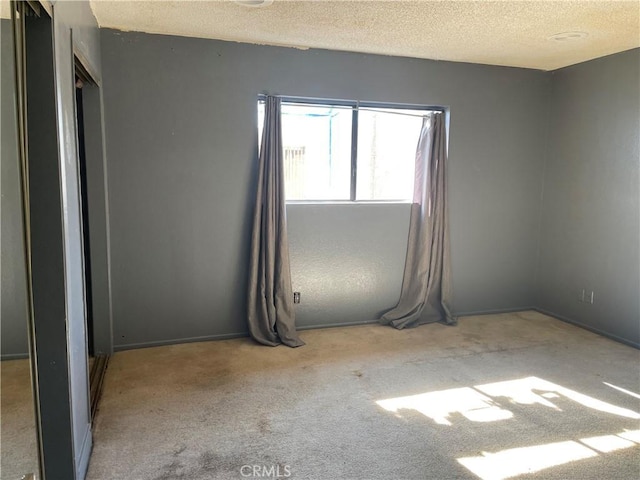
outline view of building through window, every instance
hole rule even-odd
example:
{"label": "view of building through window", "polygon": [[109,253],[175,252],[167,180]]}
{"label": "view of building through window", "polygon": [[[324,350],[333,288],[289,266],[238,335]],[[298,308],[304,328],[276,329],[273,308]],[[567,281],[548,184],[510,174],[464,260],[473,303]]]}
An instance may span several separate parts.
{"label": "view of building through window", "polygon": [[[286,200],[348,201],[410,201],[413,195],[415,154],[422,123],[422,117],[428,110],[411,110],[392,108],[371,108],[339,105],[290,103],[282,102],[282,128]],[[261,132],[264,116],[264,105],[259,102],[259,129]],[[355,127],[357,151],[352,152],[352,142]],[[355,183],[351,180],[355,174]]]}
{"label": "view of building through window", "polygon": [[284,152],[292,151],[305,152],[296,158],[290,157],[289,161],[285,161],[284,169],[285,175],[285,193],[287,200],[350,200],[351,141],[352,129],[352,113],[350,109],[300,105],[282,104],[282,131]]}

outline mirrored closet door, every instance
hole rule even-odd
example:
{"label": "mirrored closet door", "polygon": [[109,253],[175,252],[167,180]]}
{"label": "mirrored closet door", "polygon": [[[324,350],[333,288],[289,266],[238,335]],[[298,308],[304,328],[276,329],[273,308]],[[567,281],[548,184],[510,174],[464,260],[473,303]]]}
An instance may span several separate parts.
{"label": "mirrored closet door", "polygon": [[39,437],[37,428],[33,384],[32,365],[30,359],[32,347],[29,306],[30,291],[29,284],[25,208],[22,184],[23,174],[20,151],[23,147],[21,139],[21,121],[18,108],[19,88],[17,72],[22,66],[23,57],[15,52],[15,45],[20,43],[23,21],[27,5],[20,5],[12,15],[12,4],[7,0],[0,0],[1,72],[0,99],[1,118],[0,122],[1,196],[1,288],[0,405],[0,431],[2,441],[0,447],[0,480],[7,480],[39,478]]}

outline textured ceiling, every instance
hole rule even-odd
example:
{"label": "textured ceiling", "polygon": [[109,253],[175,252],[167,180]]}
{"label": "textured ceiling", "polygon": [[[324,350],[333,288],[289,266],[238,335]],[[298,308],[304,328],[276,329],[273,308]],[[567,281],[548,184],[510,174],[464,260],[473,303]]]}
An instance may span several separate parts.
{"label": "textured ceiling", "polygon": [[11,13],[10,2],[7,0],[0,0],[0,19],[10,19],[11,17]]}
{"label": "textured ceiling", "polygon": [[[338,50],[551,70],[640,46],[640,1],[427,1],[297,1],[275,0],[271,5],[261,8],[244,7],[231,1],[161,1],[91,0],[92,8],[100,26],[125,30],[227,40],[261,44]],[[587,32],[586,38],[564,41],[549,39],[554,34],[573,31]]]}

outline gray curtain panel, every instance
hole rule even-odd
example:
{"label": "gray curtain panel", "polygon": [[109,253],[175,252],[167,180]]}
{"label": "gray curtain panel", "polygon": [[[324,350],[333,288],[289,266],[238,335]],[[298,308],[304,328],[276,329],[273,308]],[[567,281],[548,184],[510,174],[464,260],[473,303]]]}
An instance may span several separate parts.
{"label": "gray curtain panel", "polygon": [[400,299],[396,307],[383,315],[379,322],[400,329],[440,321],[450,324],[456,324],[456,319],[450,314],[450,305],[452,293],[451,285],[449,236],[447,208],[446,179],[447,158],[446,147],[446,127],[444,113],[432,112],[424,117],[416,154],[414,196],[411,211],[407,253]]}
{"label": "gray curtain panel", "polygon": [[250,270],[248,290],[248,323],[251,336],[257,341],[265,345],[274,346],[282,343],[291,347],[304,346],[296,331],[287,234],[284,185],[281,122],[281,103],[278,97],[266,97],[264,125],[259,156],[259,171],[251,247]]}

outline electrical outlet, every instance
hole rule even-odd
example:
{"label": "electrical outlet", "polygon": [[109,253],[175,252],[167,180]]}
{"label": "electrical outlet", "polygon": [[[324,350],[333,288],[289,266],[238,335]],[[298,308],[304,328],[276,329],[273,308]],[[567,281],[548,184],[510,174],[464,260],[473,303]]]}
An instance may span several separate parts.
{"label": "electrical outlet", "polygon": [[594,292],[592,291],[587,291],[586,289],[582,289],[579,295],[578,294],[578,299],[579,301],[584,303],[593,304],[594,302]]}

